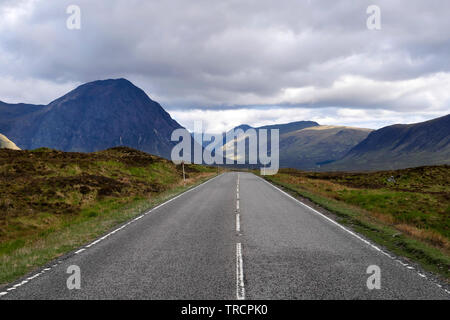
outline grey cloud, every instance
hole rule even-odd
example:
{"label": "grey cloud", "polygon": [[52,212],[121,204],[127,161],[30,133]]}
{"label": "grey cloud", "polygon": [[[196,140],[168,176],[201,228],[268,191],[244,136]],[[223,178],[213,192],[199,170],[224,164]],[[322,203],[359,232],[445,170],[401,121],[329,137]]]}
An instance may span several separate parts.
{"label": "grey cloud", "polygon": [[[282,105],[286,107],[320,108],[330,106],[370,109],[404,110],[428,107],[427,91],[432,97],[438,89],[422,87],[424,95],[400,94],[380,91],[379,86],[355,89],[350,88],[336,92],[329,91],[345,76],[355,76],[380,82],[395,82],[428,77],[438,72],[450,72],[449,8],[450,2],[442,0],[428,2],[417,0],[396,2],[385,0],[375,1],[382,9],[382,30],[374,32],[366,29],[366,7],[374,2],[366,0],[357,2],[314,0],[307,1],[241,0],[150,1],[124,0],[97,1],[81,0],[75,1],[82,9],[82,30],[70,31],[65,28],[66,7],[74,1],[23,1],[1,1],[0,10],[29,5],[29,12],[13,23],[0,18],[0,77],[16,79],[15,83],[31,78],[54,83],[59,86],[105,78],[126,77],[140,86],[171,110],[192,108],[205,109],[237,108],[242,105],[256,108],[262,105]],[[288,100],[282,96],[286,89],[314,87],[317,93],[311,102]],[[445,96],[441,100],[441,110],[447,101]],[[0,101],[5,93],[0,90]]]}

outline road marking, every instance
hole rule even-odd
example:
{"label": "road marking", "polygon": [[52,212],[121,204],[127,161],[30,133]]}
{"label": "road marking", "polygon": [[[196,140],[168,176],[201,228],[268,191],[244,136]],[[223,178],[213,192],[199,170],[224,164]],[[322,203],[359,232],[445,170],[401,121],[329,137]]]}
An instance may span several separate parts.
{"label": "road marking", "polygon": [[385,253],[381,249],[348,229],[338,223],[332,219],[328,217],[297,199],[292,196],[279,188],[270,183],[264,179],[260,178],[262,180],[277,190],[298,203],[324,218],[333,224],[357,238],[374,249],[380,252]]}
{"label": "road marking", "polygon": [[239,211],[239,172],[238,174],[237,182],[236,197],[236,211]]}
{"label": "road marking", "polygon": [[[390,255],[386,252],[371,243],[350,230],[341,225],[337,222],[318,211],[307,205],[276,186],[261,177],[257,176],[260,179],[283,194],[292,199],[298,203],[324,218],[336,226],[340,228],[358,239],[377,251],[387,256],[392,260],[411,270],[414,270],[414,268]],[[428,279],[426,275],[421,273],[419,271],[415,272],[421,277],[425,279]],[[432,282],[439,287],[443,287],[438,284],[439,283]],[[450,291],[443,289],[446,293],[450,294]]]}
{"label": "road marking", "polygon": [[[74,254],[79,254],[85,251],[92,246],[107,238],[117,232],[121,230],[132,223],[137,221],[142,218],[146,215],[151,213],[161,207],[192,191],[218,178],[224,174],[224,173],[221,174],[202,183],[194,187],[189,189],[178,195],[155,207],[146,212],[139,216],[131,220],[125,224],[100,238],[96,240],[74,252]],[[9,292],[38,277],[47,271],[51,270],[51,268],[45,268],[40,272],[34,275],[27,278],[28,281],[23,281],[7,289],[3,292],[0,292],[0,297],[1,297],[9,293]],[[58,261],[59,265],[63,261]],[[54,268],[57,265],[53,265]]]}
{"label": "road marking", "polygon": [[236,215],[236,231],[239,232],[240,232],[240,216],[238,212]]}
{"label": "road marking", "polygon": [[78,254],[84,251],[94,245],[98,243],[119,231],[123,229],[132,223],[137,221],[147,215],[167,204],[192,191],[218,178],[224,174],[224,173],[221,174],[204,182],[199,185],[189,189],[178,195],[155,207],[151,209],[114,230],[100,238],[87,245],[83,248],[74,253]]}
{"label": "road marking", "polygon": [[237,243],[236,246],[236,295],[238,300],[244,300],[245,298],[245,290],[244,283],[243,268],[242,251],[242,247],[241,243]]}

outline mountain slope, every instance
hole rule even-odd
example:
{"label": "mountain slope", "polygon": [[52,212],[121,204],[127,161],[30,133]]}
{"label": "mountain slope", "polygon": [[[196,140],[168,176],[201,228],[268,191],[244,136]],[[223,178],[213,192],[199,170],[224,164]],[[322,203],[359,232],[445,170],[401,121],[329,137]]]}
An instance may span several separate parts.
{"label": "mountain slope", "polygon": [[336,126],[316,126],[286,133],[280,136],[280,167],[287,167],[305,170],[317,170],[323,164],[334,161],[343,157],[349,150],[367,137],[371,130],[367,129],[350,127]]}
{"label": "mountain slope", "polygon": [[21,150],[16,145],[5,136],[1,134],[0,135],[0,149],[6,149],[17,150]]}
{"label": "mountain slope", "polygon": [[[318,126],[320,125],[316,122],[310,121],[299,121],[283,124],[277,124],[269,125],[258,127],[252,127],[246,124],[241,125],[234,128],[223,134],[223,145],[222,150],[229,148],[233,149],[233,142],[226,142],[226,135],[234,133],[232,132],[240,129],[244,131],[244,133],[249,129],[254,129],[258,132],[259,129],[263,129],[268,130],[268,136],[270,137],[269,131],[275,129],[279,129],[280,141],[281,145],[281,136],[288,133],[306,128]],[[248,139],[248,134],[244,134],[240,135],[236,138],[236,143],[244,139]],[[246,147],[245,156],[247,160],[249,159],[248,154],[249,150],[248,146],[248,142],[246,142]],[[244,157],[238,155],[231,157],[232,159],[237,160]],[[270,140],[268,146],[269,151],[270,149]],[[281,156],[281,149],[280,151],[280,158]]]}
{"label": "mountain slope", "polygon": [[158,103],[152,100],[141,90],[125,79],[95,81],[82,85],[46,106],[0,104],[0,117],[9,119],[0,121],[0,129],[17,142],[22,148],[31,149],[42,147],[48,147],[65,151],[73,151],[92,152],[116,146],[124,145],[168,158],[174,144],[170,140],[170,136],[173,130],[181,127]]}
{"label": "mountain slope", "polygon": [[[280,167],[288,167],[306,170],[318,170],[322,164],[331,162],[341,158],[353,147],[366,138],[371,130],[367,129],[336,126],[320,126],[318,123],[310,121],[302,121],[285,124],[277,124],[260,127],[253,129],[280,129],[279,151],[280,163]],[[252,128],[247,125],[242,125],[233,129],[245,129]],[[247,135],[242,135],[235,140],[239,141],[247,139]],[[246,158],[248,161],[248,141],[246,144]],[[242,156],[237,155],[231,158],[235,160],[242,158]],[[224,146],[224,149],[228,147],[232,148],[233,144],[229,143]],[[270,149],[270,140],[269,142],[269,151]]]}
{"label": "mountain slope", "polygon": [[8,104],[0,101],[0,132],[4,133],[7,136],[23,149],[27,146],[38,128],[42,115],[45,114],[46,109],[44,105],[21,104]]}
{"label": "mountain slope", "polygon": [[267,130],[274,129],[279,129],[279,132],[280,136],[289,132],[297,131],[306,128],[318,126],[320,125],[316,122],[312,121],[296,121],[298,122],[293,122],[284,124],[280,124],[268,125],[257,128],[260,129],[269,129]]}
{"label": "mountain slope", "polygon": [[397,169],[427,165],[450,164],[450,114],[443,117],[420,123],[405,125],[399,124],[390,126],[374,131],[362,142],[350,150],[348,154],[342,159],[324,167],[325,170],[382,170]]}

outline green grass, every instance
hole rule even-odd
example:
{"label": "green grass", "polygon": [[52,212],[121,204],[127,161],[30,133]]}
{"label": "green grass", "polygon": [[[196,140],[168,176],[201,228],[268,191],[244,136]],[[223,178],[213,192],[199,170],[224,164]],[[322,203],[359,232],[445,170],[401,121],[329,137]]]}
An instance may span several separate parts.
{"label": "green grass", "polygon": [[0,244],[0,284],[6,284],[30,272],[54,259],[71,251],[97,238],[116,226],[133,218],[145,211],[185,191],[189,188],[205,181],[213,176],[207,176],[185,186],[179,186],[162,193],[156,197],[151,199],[134,198],[131,202],[123,203],[118,199],[110,199],[98,202],[94,206],[82,210],[75,219],[66,221],[58,226],[48,229],[25,240],[19,239]]}
{"label": "green grass", "polygon": [[53,150],[18,151],[0,150],[0,250],[0,284],[6,284],[28,273],[98,237],[117,225],[126,221],[179,193],[216,175],[216,169],[194,165],[187,165],[187,183],[183,183],[180,168],[169,161],[134,150],[126,148],[117,148],[92,154],[66,153]]}
{"label": "green grass", "polygon": [[[309,173],[304,173],[282,170],[278,175],[264,177],[269,181],[283,188],[294,196],[306,198],[328,210],[335,215],[338,222],[349,227],[396,254],[417,262],[425,269],[440,275],[448,281],[450,280],[450,256],[448,252],[448,229],[449,217],[445,214],[448,209],[448,203],[439,203],[431,194],[422,194],[418,192],[396,191],[385,189],[363,187],[355,188],[343,183],[345,176],[331,178],[323,174],[314,174],[314,178],[308,177]],[[336,183],[337,179],[341,183]]]}

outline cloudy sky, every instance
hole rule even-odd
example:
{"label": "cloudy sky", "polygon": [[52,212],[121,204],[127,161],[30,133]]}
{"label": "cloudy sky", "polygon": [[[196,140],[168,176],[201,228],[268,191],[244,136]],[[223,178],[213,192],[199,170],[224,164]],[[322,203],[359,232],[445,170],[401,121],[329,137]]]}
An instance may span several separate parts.
{"label": "cloudy sky", "polygon": [[[100,79],[125,77],[143,89],[151,98],[159,102],[181,124],[191,129],[195,120],[204,120],[207,131],[218,132],[242,123],[257,125],[304,120],[315,120],[322,124],[339,124],[375,128],[395,123],[413,123],[448,114],[450,109],[450,2],[446,0],[410,0],[406,1],[376,0],[367,1],[329,0],[219,0],[102,0],[0,0],[0,100],[7,102],[48,103],[82,83]],[[366,8],[374,3],[381,9],[381,30],[368,30]],[[69,16],[66,12],[68,5],[78,5],[81,10],[81,30],[69,30],[65,24]]]}

